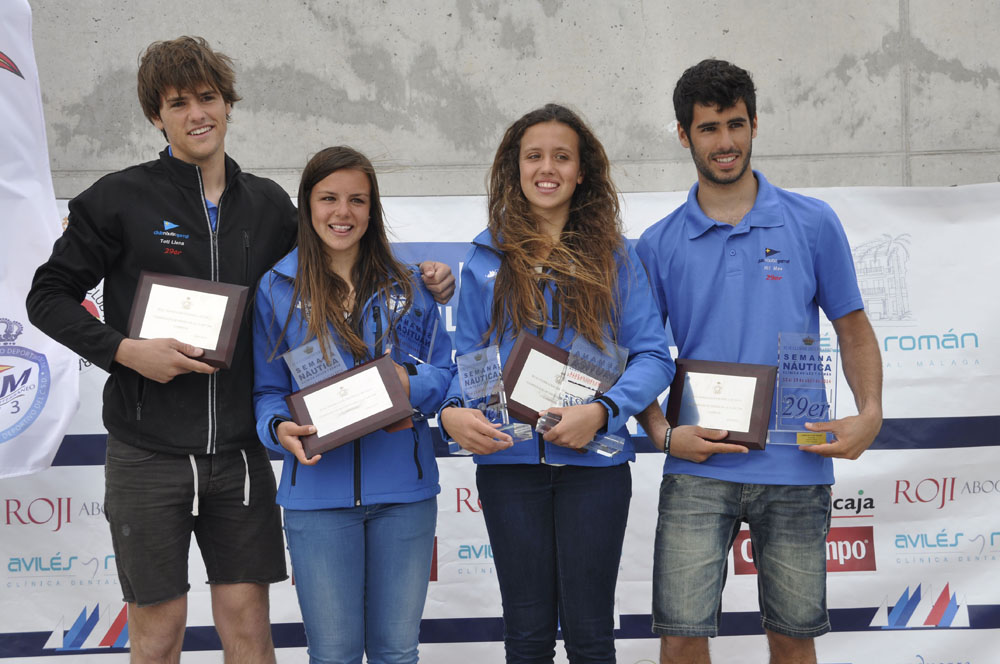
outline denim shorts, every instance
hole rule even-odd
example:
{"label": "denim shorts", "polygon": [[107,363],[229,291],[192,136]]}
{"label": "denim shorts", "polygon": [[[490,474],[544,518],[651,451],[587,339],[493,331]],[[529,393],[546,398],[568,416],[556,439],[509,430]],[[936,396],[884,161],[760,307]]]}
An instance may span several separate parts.
{"label": "denim shorts", "polygon": [[[174,599],[188,593],[188,561],[191,533],[195,534],[204,561],[209,584],[278,582],[287,578],[279,508],[275,503],[275,480],[265,448],[258,444],[246,450],[246,462],[240,451],[194,456],[198,475],[197,516],[191,514],[195,505],[195,476],[190,457],[147,451],[107,436],[105,513],[110,525],[119,579],[125,602],[146,606]],[[245,500],[246,481],[249,477],[249,501]]]}
{"label": "denim shorts", "polygon": [[763,628],[770,631],[797,638],[814,638],[831,630],[826,607],[826,539],[830,526],[831,492],[828,485],[776,485],[742,484],[688,475],[667,474],[662,479],[654,555],[653,598],[653,631],[661,635],[710,637],[718,635],[722,593],[727,574],[729,553],[743,521],[749,524],[753,558],[758,571],[758,600]]}

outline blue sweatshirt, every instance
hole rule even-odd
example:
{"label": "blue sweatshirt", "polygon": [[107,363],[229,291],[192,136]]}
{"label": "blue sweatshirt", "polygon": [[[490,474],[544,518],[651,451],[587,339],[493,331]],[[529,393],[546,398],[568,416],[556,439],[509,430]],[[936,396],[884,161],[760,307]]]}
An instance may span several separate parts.
{"label": "blue sweatshirt", "polygon": [[[615,335],[608,328],[606,337],[629,349],[627,367],[615,385],[599,400],[609,412],[606,431],[623,437],[627,442],[624,451],[610,458],[588,451],[583,453],[543,441],[539,435],[536,440],[516,442],[511,448],[488,455],[475,455],[475,462],[482,464],[535,464],[543,462],[587,466],[611,466],[634,460],[635,453],[626,425],[628,418],[641,411],[667,388],[674,374],[674,366],[669,354],[664,333],[643,266],[631,246],[624,241],[624,248],[615,254],[618,271],[615,304],[620,320]],[[457,353],[462,355],[484,347],[483,336],[490,325],[496,273],[501,265],[501,255],[494,245],[487,229],[476,237],[461,272],[461,287],[455,337]],[[564,348],[569,348],[576,334],[574,330],[566,328],[560,341],[558,327],[548,325],[542,331],[541,337]],[[500,346],[501,361],[505,363],[517,336],[508,330]],[[461,388],[457,374],[453,379],[448,393],[449,401],[461,403]],[[544,291],[550,318],[553,314],[552,286]],[[528,330],[535,335],[539,330]]]}
{"label": "blue sweatshirt", "polygon": [[[434,337],[429,362],[420,364],[401,352],[401,346],[393,346],[393,359],[408,369],[411,404],[416,410],[413,428],[391,433],[380,430],[323,454],[317,465],[303,466],[279,444],[273,431],[279,422],[291,418],[284,397],[299,388],[280,354],[308,342],[302,308],[291,301],[297,265],[297,248],[275,265],[259,282],[254,305],[254,404],[259,438],[266,446],[285,455],[276,501],[286,508],[303,510],[336,508],[379,503],[404,503],[421,501],[439,493],[438,472],[425,413],[433,414],[440,404],[451,379],[451,340],[442,325],[432,334],[439,321],[438,307],[415,273],[412,279],[413,303],[408,313],[396,323],[396,333],[413,335],[424,342],[423,354]],[[379,340],[389,322],[384,294],[377,294],[362,307],[363,336],[372,358],[383,354],[386,342]],[[330,332],[348,368],[357,364],[331,327]],[[272,353],[289,311],[294,306],[295,312],[272,360]]]}

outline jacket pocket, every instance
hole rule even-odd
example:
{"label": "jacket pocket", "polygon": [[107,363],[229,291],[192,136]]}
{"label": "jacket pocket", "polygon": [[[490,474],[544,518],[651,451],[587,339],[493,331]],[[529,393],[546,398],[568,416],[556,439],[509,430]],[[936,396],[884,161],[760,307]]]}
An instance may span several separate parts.
{"label": "jacket pocket", "polygon": [[250,278],[251,272],[251,267],[250,263],[251,259],[251,254],[250,239],[248,231],[246,229],[242,229],[242,237],[244,260],[243,284],[252,288],[256,285],[251,282]]}
{"label": "jacket pocket", "polygon": [[411,430],[413,438],[413,457],[417,472],[417,479],[423,479],[423,471],[419,456],[419,437],[415,425]]}
{"label": "jacket pocket", "polygon": [[136,392],[135,407],[135,418],[137,422],[141,421],[142,407],[145,394],[146,382],[147,379],[144,376],[138,375],[138,383]]}

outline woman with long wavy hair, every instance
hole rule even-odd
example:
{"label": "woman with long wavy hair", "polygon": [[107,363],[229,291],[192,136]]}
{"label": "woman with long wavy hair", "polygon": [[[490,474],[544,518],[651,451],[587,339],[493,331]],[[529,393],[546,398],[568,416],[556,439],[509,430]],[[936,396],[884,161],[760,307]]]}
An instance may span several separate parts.
{"label": "woman with long wavy hair", "polygon": [[[636,455],[624,424],[666,388],[672,375],[671,363],[643,267],[623,237],[618,199],[604,148],[582,120],[566,107],[550,104],[525,115],[508,128],[495,155],[488,184],[489,225],[474,241],[463,267],[455,342],[460,355],[497,343],[505,362],[518,334],[530,333],[568,349],[578,337],[609,354],[616,345],[628,349],[628,363],[616,383],[594,402],[546,410],[562,417],[556,426],[530,440],[515,442],[475,408],[462,408],[460,379],[454,379],[439,420],[446,433],[475,456],[479,496],[491,543],[504,609],[507,662],[544,662],[554,658],[557,627],[561,627],[569,662],[614,662],[613,611],[616,581],[631,494],[629,465]],[[625,450],[609,458],[583,448],[602,433],[615,433],[626,440]]]}
{"label": "woman with long wavy hair", "polygon": [[259,436],[266,446],[283,454],[284,459],[277,499],[284,509],[284,524],[311,661],[361,662],[365,652],[370,662],[416,663],[419,627],[429,578],[437,511],[438,472],[426,418],[415,414],[413,428],[391,433],[380,430],[324,453],[307,459],[300,438],[316,430],[292,421],[284,396],[300,388],[280,355],[317,339],[325,362],[349,367],[391,352],[400,379],[417,413],[434,413],[451,381],[451,345],[446,333],[437,334],[438,308],[414,270],[400,263],[393,255],[386,234],[375,171],[367,157],[348,147],[331,147],[316,154],[304,169],[298,194],[299,246],[263,276],[254,299],[255,405]]}

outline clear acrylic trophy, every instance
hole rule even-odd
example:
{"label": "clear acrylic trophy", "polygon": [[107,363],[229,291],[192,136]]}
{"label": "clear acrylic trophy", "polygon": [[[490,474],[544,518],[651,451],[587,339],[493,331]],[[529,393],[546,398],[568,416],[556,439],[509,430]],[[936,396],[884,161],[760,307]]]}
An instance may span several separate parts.
{"label": "clear acrylic trophy", "polygon": [[398,321],[394,329],[393,343],[387,347],[393,359],[399,365],[408,363],[425,364],[430,362],[437,337],[440,319],[435,317],[432,324],[428,327],[425,323],[426,312],[422,309],[413,308],[409,315]]}
{"label": "clear acrylic trophy", "polygon": [[[327,348],[329,361],[323,358],[319,341],[314,339],[281,355],[301,390],[349,369],[335,343],[329,343]],[[420,324],[425,314],[421,309],[414,309],[411,315],[399,321],[395,329],[395,338],[397,342],[386,347],[394,362],[401,365],[408,362],[421,364],[429,362],[436,338],[440,320],[436,317],[429,330]]]}
{"label": "clear acrylic trophy", "polygon": [[[426,324],[426,310],[414,307],[409,314],[396,322],[390,344],[386,346],[386,351],[397,365],[412,364],[425,364],[430,363],[439,327],[440,319],[435,316],[429,328]],[[411,417],[416,421],[426,420],[426,415],[414,408]]]}
{"label": "clear acrylic trophy", "polygon": [[[499,430],[508,435],[516,442],[533,438],[532,428],[526,424],[518,422],[511,422],[508,412],[502,377],[502,368],[498,345],[493,345],[456,357],[456,361],[465,407],[479,409],[489,421],[504,424]],[[449,445],[449,450],[452,454],[461,455],[471,454],[452,441]]]}
{"label": "clear acrylic trophy", "polygon": [[830,343],[824,344],[819,334],[808,333],[780,332],[778,336],[778,364],[775,393],[775,425],[773,431],[795,433],[794,441],[783,441],[777,436],[772,436],[769,443],[802,445],[821,444],[828,442],[828,433],[808,431],[805,427],[805,422],[823,422],[835,419],[838,370],[838,350],[836,338]]}
{"label": "clear acrylic trophy", "polygon": [[286,352],[281,356],[289,368],[300,390],[304,389],[329,378],[346,370],[347,366],[335,344],[331,343],[327,347],[329,362],[323,357],[319,340],[313,340]]}
{"label": "clear acrylic trophy", "polygon": [[[618,379],[624,371],[628,357],[628,349],[608,341],[603,351],[578,334],[570,346],[566,372],[561,380],[556,406],[567,406],[578,405],[592,402],[597,393],[609,389]],[[598,434],[595,439],[586,444],[584,448],[610,458],[623,450],[625,442],[622,437],[612,434]],[[550,413],[536,423],[536,432],[545,433],[561,420],[560,416]]]}

